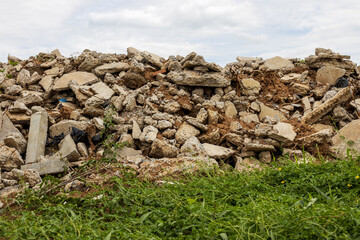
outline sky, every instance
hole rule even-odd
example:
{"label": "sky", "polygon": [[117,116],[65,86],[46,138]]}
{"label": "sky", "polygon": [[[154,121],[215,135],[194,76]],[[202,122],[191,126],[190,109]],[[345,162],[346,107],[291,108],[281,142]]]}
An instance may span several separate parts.
{"label": "sky", "polygon": [[6,62],[8,54],[24,59],[42,52],[50,52],[57,48],[66,57],[79,55],[84,49],[107,53],[126,53],[127,46],[151,52],[166,58],[171,55],[180,55],[185,56],[193,50],[210,62],[215,62],[223,66],[227,63],[236,61],[236,56],[259,57],[268,58],[276,56],[292,58],[296,57],[303,58],[313,54],[316,47],[329,48],[336,52],[349,55],[354,63],[360,63],[360,1],[356,0],[254,0],[248,1],[234,0],[100,0],[0,0],[1,5],[0,12],[0,62]]}

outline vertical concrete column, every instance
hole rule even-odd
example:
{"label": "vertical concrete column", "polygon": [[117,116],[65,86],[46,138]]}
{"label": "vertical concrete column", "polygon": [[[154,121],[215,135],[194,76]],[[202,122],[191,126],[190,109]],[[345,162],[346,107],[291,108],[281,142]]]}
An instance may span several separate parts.
{"label": "vertical concrete column", "polygon": [[48,118],[46,113],[38,112],[31,116],[29,134],[26,154],[26,158],[25,163],[27,164],[35,162],[37,162],[40,156],[44,155],[47,136],[48,122]]}

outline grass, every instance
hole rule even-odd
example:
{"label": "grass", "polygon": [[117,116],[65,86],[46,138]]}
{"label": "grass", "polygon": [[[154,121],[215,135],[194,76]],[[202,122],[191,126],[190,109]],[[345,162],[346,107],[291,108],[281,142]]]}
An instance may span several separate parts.
{"label": "grass", "polygon": [[[0,236],[6,239],[360,239],[360,178],[360,158],[341,161],[318,164],[301,164],[291,163],[281,166],[276,166],[252,173],[244,173],[226,172],[221,174],[208,172],[192,176],[185,176],[182,180],[160,186],[152,182],[142,181],[129,173],[124,178],[114,177],[104,186],[91,186],[92,191],[87,194],[50,194],[44,195],[30,190],[18,199],[15,207],[4,209],[0,217]],[[100,199],[92,199],[100,195],[104,196]]]}

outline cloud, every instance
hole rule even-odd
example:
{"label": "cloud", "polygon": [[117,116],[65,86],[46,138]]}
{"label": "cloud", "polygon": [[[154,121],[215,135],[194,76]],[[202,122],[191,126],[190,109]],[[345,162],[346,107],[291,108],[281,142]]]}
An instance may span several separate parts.
{"label": "cloud", "polygon": [[316,47],[331,48],[335,51],[351,55],[354,62],[360,62],[360,16],[357,12],[360,7],[360,1],[345,0],[341,1],[330,0],[326,1],[266,0],[181,0],[146,0],[129,1],[121,0],[90,0],[64,1],[19,0],[6,2],[0,10],[0,50],[0,61],[5,61],[8,53],[24,58],[42,51],[50,51],[57,48],[65,55],[81,51],[86,48],[103,52],[125,53],[128,46],[150,51],[165,57],[178,54],[185,55],[192,51],[196,51],[210,61],[214,61],[222,65],[235,60],[237,56],[261,56],[265,58],[277,55],[285,57],[305,57],[313,53]]}

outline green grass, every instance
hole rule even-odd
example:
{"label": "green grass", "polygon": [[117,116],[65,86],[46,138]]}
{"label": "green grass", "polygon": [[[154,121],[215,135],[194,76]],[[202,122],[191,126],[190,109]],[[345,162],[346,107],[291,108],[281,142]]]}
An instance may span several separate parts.
{"label": "green grass", "polygon": [[[45,195],[29,191],[22,197],[17,200],[18,204],[15,208],[3,210],[0,219],[0,235],[6,239],[360,239],[360,179],[356,176],[360,175],[359,158],[350,160],[317,164],[299,164],[291,163],[282,167],[276,166],[249,174],[243,173],[227,172],[223,174],[205,173],[195,176],[188,176],[171,184],[158,185],[151,182],[144,182],[129,174],[124,178],[115,177],[105,186],[93,186],[96,190],[84,197],[70,197],[63,194],[51,194]],[[103,198],[96,200],[91,198],[103,194]]]}

